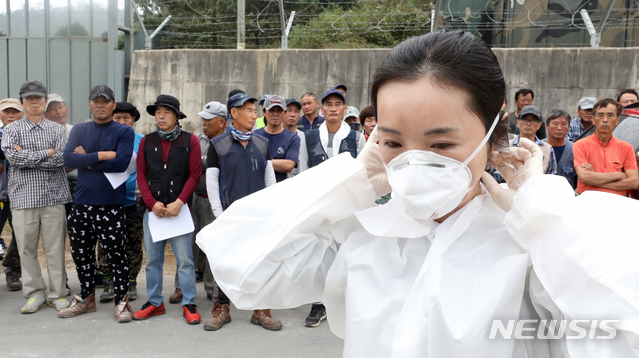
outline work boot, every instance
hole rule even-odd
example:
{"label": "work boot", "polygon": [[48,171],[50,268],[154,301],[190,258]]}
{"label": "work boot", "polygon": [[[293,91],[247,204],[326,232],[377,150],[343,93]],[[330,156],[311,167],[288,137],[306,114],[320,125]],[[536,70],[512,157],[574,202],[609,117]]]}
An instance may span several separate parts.
{"label": "work boot", "polygon": [[10,292],[11,291],[17,291],[22,290],[22,283],[19,274],[10,273],[6,273],[6,285]]}
{"label": "work boot", "polygon": [[181,303],[183,298],[183,296],[182,292],[180,288],[176,288],[174,293],[169,297],[169,303],[174,304]]}
{"label": "work boot", "polygon": [[251,323],[256,325],[260,325],[265,329],[274,331],[279,330],[283,327],[280,321],[273,318],[271,314],[270,309],[266,309],[264,310],[255,310],[251,318]]}
{"label": "work boot", "polygon": [[129,304],[129,299],[128,295],[125,295],[119,304],[116,305],[114,311],[117,323],[124,323],[132,321],[133,314],[131,306]]}
{"label": "work boot", "polygon": [[96,311],[96,306],[94,293],[93,293],[83,300],[79,295],[73,295],[74,299],[70,307],[59,311],[59,317],[64,318],[69,318],[74,317],[81,314],[88,313]]}
{"label": "work boot", "polygon": [[104,281],[104,290],[99,299],[101,303],[108,302],[112,300],[113,300],[114,294],[113,278],[105,278]]}
{"label": "work boot", "polygon": [[133,301],[137,299],[137,281],[130,281],[129,283],[129,287],[127,295],[129,296],[129,301]]}
{"label": "work boot", "polygon": [[212,317],[205,322],[204,329],[210,331],[214,331],[219,329],[225,324],[231,322],[230,309],[229,304],[221,304],[215,301],[214,306],[212,313]]}

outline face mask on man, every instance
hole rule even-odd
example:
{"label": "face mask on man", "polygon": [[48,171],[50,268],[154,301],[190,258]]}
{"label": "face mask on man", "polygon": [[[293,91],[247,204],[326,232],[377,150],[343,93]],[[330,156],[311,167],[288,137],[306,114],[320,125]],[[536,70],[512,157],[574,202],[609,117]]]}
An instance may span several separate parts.
{"label": "face mask on man", "polygon": [[412,150],[402,153],[388,163],[386,167],[389,183],[392,189],[392,197],[403,205],[409,214],[416,219],[433,220],[443,217],[455,209],[462,201],[465,195],[471,190],[472,174],[467,166],[482,149],[490,137],[500,118],[499,114],[495,119],[491,127],[479,145],[467,159],[463,162],[428,151]]}

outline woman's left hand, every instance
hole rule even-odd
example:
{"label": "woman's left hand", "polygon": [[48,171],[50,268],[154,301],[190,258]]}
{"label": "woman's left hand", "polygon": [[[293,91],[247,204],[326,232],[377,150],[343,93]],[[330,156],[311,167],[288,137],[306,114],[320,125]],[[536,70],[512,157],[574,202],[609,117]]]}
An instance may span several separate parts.
{"label": "woman's left hand", "polygon": [[180,212],[181,208],[184,204],[184,202],[183,202],[178,198],[177,200],[171,203],[166,206],[165,217],[172,218],[178,216]]}

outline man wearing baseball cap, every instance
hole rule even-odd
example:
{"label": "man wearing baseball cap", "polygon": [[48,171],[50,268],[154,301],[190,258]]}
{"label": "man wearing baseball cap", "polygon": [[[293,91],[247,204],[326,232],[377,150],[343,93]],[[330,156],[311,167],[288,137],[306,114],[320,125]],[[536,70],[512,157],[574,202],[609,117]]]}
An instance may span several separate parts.
{"label": "man wearing baseball cap", "polygon": [[257,130],[255,133],[261,135],[267,139],[277,182],[285,180],[288,174],[297,166],[299,158],[300,142],[298,136],[290,131],[285,129],[282,125],[286,111],[286,101],[281,96],[275,95],[271,95],[265,102],[265,109],[266,127]]}
{"label": "man wearing baseball cap", "polygon": [[258,104],[260,107],[262,116],[256,119],[256,123],[254,129],[260,129],[266,126],[265,116],[264,107],[265,101],[272,95],[266,94],[259,100]]}
{"label": "man wearing baseball cap", "polygon": [[[22,313],[34,313],[48,303],[60,310],[69,306],[66,296],[65,250],[66,228],[66,218],[64,206],[71,198],[63,164],[63,152],[66,142],[65,128],[45,118],[44,113],[46,104],[47,90],[43,83],[36,81],[27,81],[19,88],[20,100],[25,112],[24,118],[4,127],[1,147],[9,163],[8,180],[8,191],[16,239],[22,266],[23,294],[28,300],[22,308]],[[37,259],[38,245],[40,234],[47,261],[49,295],[47,300],[46,293],[47,287],[41,273],[40,264]]]}
{"label": "man wearing baseball cap", "polygon": [[[126,183],[125,215],[126,227],[126,252],[129,268],[129,287],[127,293],[129,301],[134,301],[137,297],[137,277],[140,271],[143,258],[143,229],[142,216],[143,212],[139,208],[143,209],[143,205],[136,205],[136,196],[139,197],[139,190],[136,191],[137,168],[130,173]],[[114,296],[113,271],[110,265],[105,251],[100,244],[97,249],[99,271],[102,272],[104,280],[104,288],[103,292],[100,296],[100,302],[107,302],[112,300]],[[136,107],[132,104],[128,102],[117,102],[113,115],[113,121],[131,127],[139,120],[140,114]],[[134,145],[135,158],[132,157],[131,162],[136,160],[141,139],[144,137],[142,134],[135,132]]]}
{"label": "man wearing baseball cap", "polygon": [[[192,215],[195,227],[194,234],[196,235],[202,228],[210,223],[215,219],[208,199],[208,195],[206,189],[206,155],[211,139],[220,135],[226,130],[228,121],[226,105],[213,101],[206,104],[198,115],[201,119],[202,131],[197,137],[199,141],[201,151],[202,169],[201,178],[194,192],[192,204]],[[213,294],[219,288],[217,288],[207,260],[204,258],[204,266],[199,269],[204,271],[203,275],[204,287],[208,298],[212,298]],[[182,301],[183,295],[180,287],[178,275],[176,269],[175,284],[175,291],[169,298],[169,303],[178,303]],[[197,244],[193,244],[193,254],[194,264],[196,268],[196,279],[198,274],[198,259],[200,255],[204,256]]]}
{"label": "man wearing baseball cap", "polygon": [[341,84],[337,84],[331,89],[333,89],[339,90],[343,95],[345,99],[346,97],[347,91],[347,87],[345,85]]}
{"label": "man wearing baseball cap", "polygon": [[[306,148],[308,155],[308,167],[311,168],[339,154],[346,152],[350,153],[354,159],[364,147],[366,140],[362,133],[354,130],[343,120],[347,107],[344,94],[339,89],[331,89],[323,94],[321,101],[322,105],[322,112],[326,120],[317,129],[313,129],[305,133],[306,141]],[[309,327],[315,327],[319,326],[321,321],[326,319],[326,310],[324,305],[320,302],[316,302],[311,306],[311,311],[305,320],[305,325]]]}
{"label": "man wearing baseball cap", "polygon": [[[12,240],[7,250],[2,239],[2,249],[6,249],[6,253],[3,251],[4,258],[2,261],[6,278],[7,288],[11,291],[17,291],[22,289],[20,257],[18,251],[17,242],[15,238],[15,231],[12,229]],[[9,225],[13,228],[10,204],[7,188],[7,183],[8,161],[4,158],[4,154],[0,149],[1,157],[0,164],[2,168],[0,172],[0,198],[2,203],[2,207],[0,211],[0,233],[8,219]],[[18,99],[8,98],[0,101],[0,119],[4,127],[22,118],[24,114],[23,107]],[[2,136],[2,128],[0,128],[0,139]]]}
{"label": "man wearing baseball cap", "polygon": [[[207,153],[206,187],[213,214],[218,218],[233,202],[276,183],[275,175],[268,147],[268,140],[261,135],[252,133],[257,115],[256,104],[258,100],[243,93],[237,93],[227,101],[227,107],[230,119],[229,130],[212,140]],[[231,321],[229,310],[230,301],[223,291],[219,289],[219,295],[215,300],[212,319],[207,321],[207,330],[217,330],[224,324]],[[282,328],[281,322],[273,318],[269,309],[262,309],[253,311],[251,323],[259,325],[269,330],[278,330]]]}
{"label": "man wearing baseball cap", "polygon": [[568,133],[566,137],[570,141],[574,142],[587,130],[592,127],[594,118],[593,113],[593,106],[596,104],[597,100],[595,97],[583,97],[579,100],[577,112],[578,116],[570,121]]}
{"label": "man wearing baseball cap", "polygon": [[132,321],[132,310],[128,303],[129,271],[126,249],[125,216],[126,186],[121,184],[115,188],[104,173],[123,173],[130,165],[134,146],[135,134],[131,127],[113,121],[113,112],[116,107],[113,91],[106,85],[98,85],[90,90],[88,105],[94,121],[74,125],[64,151],[64,164],[68,167],[78,169],[78,187],[69,218],[69,233],[72,255],[81,285],[80,295],[74,295],[74,303],[70,308],[60,311],[59,316],[64,319],[86,313],[95,312],[95,250],[98,239],[109,260],[113,274],[115,313],[116,321],[122,323]]}
{"label": "man wearing baseball cap", "polygon": [[519,147],[520,138],[526,138],[539,146],[543,153],[543,169],[546,174],[557,174],[557,163],[555,154],[552,146],[547,143],[540,140],[536,135],[542,124],[542,115],[540,110],[535,106],[530,105],[522,108],[517,119],[517,125],[519,129],[519,133],[511,142],[511,146]]}
{"label": "man wearing baseball cap", "polygon": [[284,128],[296,134],[300,140],[300,147],[297,167],[290,173],[290,177],[294,176],[307,169],[308,161],[306,149],[305,133],[298,129],[297,126],[300,120],[300,116],[302,108],[301,102],[294,98],[286,98],[286,104],[287,108],[284,123]]}

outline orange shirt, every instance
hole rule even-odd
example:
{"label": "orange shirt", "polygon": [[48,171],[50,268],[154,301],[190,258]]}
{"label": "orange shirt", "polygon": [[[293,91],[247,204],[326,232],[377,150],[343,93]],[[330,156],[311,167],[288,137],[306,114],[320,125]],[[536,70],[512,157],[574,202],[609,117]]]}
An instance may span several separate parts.
{"label": "orange shirt", "polygon": [[[627,170],[638,170],[633,148],[631,144],[622,140],[612,137],[608,143],[604,146],[595,134],[574,143],[573,147],[574,163],[575,167],[581,166],[584,162],[590,163],[594,171],[599,173],[624,172]],[[585,184],[578,180],[577,190],[580,194],[588,190],[592,190],[612,193],[625,196],[627,191],[616,191]]]}

